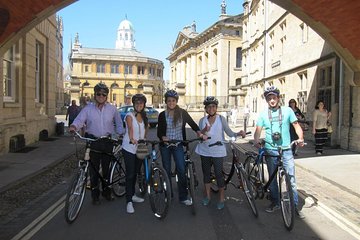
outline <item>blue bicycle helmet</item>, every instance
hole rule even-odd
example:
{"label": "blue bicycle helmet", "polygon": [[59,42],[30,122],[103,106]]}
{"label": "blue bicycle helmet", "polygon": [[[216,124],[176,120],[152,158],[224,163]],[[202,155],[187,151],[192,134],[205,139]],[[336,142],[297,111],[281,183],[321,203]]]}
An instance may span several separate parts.
{"label": "blue bicycle helmet", "polygon": [[178,93],[174,90],[170,89],[172,90],[168,90],[165,94],[164,97],[165,95],[165,101],[166,101],[168,97],[172,97],[176,99],[177,101],[179,98],[179,97]]}

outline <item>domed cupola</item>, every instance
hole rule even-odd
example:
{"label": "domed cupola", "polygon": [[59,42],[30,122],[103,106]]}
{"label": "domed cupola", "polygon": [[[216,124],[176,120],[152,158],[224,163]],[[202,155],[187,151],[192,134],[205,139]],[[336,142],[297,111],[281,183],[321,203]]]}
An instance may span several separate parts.
{"label": "domed cupola", "polygon": [[133,27],[130,21],[127,20],[127,17],[125,17],[125,21],[124,19],[119,25],[117,32],[116,49],[135,49],[135,43],[134,32],[135,32]]}

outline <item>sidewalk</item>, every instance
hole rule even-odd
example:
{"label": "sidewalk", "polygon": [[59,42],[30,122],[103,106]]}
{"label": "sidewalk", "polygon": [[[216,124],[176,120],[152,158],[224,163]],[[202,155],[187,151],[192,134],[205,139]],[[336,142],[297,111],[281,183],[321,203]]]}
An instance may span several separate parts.
{"label": "sidewalk", "polygon": [[[75,152],[75,148],[73,140],[71,136],[65,135],[66,136],[55,137],[51,138],[55,141],[41,141],[29,146],[37,148],[27,153],[10,153],[0,156],[0,193],[13,186],[29,179],[33,176],[60,162]],[[323,156],[316,156],[315,154],[313,142],[307,141],[308,145],[299,150],[299,154],[295,159],[296,166],[316,175],[332,184],[339,186],[348,192],[360,198],[360,154],[340,149],[333,149],[325,148]],[[240,131],[241,126],[238,126],[232,130]],[[243,140],[252,140],[252,135]],[[254,128],[247,128],[254,133]],[[248,147],[251,147],[249,143]]]}

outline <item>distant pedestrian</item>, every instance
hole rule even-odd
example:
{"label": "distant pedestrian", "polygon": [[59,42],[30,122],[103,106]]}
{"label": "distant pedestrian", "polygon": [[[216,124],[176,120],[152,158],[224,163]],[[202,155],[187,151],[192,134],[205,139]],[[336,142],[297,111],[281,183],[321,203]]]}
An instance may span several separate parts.
{"label": "distant pedestrian", "polygon": [[236,125],[238,110],[236,105],[234,105],[234,106],[231,110],[231,118],[232,124],[235,128]]}
{"label": "distant pedestrian", "polygon": [[243,112],[244,114],[244,129],[246,125],[246,127],[247,127],[249,123],[250,114],[250,110],[247,104],[244,108]]}
{"label": "distant pedestrian", "polygon": [[[297,106],[297,103],[295,99],[290,99],[289,103],[289,107],[292,109],[296,116],[300,125],[305,124],[305,116]],[[293,125],[290,125],[290,135],[291,141],[297,140],[299,138],[297,134]],[[293,144],[292,149],[293,155],[297,155],[296,150],[297,146]],[[304,128],[302,128],[303,130],[304,132]]]}
{"label": "distant pedestrian", "polygon": [[76,105],[76,100],[72,100],[72,105],[68,107],[65,120],[68,120],[68,126],[70,126],[73,122],[75,118],[76,118],[80,111],[81,110],[79,106]]}
{"label": "distant pedestrian", "polygon": [[315,151],[317,155],[322,155],[323,153],[323,147],[325,144],[328,138],[328,127],[327,123],[331,116],[331,113],[327,111],[324,107],[324,103],[321,99],[316,103],[315,110],[313,113],[313,124],[312,133],[314,134],[315,138]]}

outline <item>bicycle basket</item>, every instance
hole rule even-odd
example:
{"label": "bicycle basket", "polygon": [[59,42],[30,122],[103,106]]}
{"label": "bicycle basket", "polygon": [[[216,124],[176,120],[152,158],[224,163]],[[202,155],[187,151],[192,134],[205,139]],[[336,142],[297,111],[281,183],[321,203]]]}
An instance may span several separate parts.
{"label": "bicycle basket", "polygon": [[147,145],[144,143],[138,143],[136,153],[137,158],[141,160],[145,159],[146,157],[149,153],[149,151]]}

